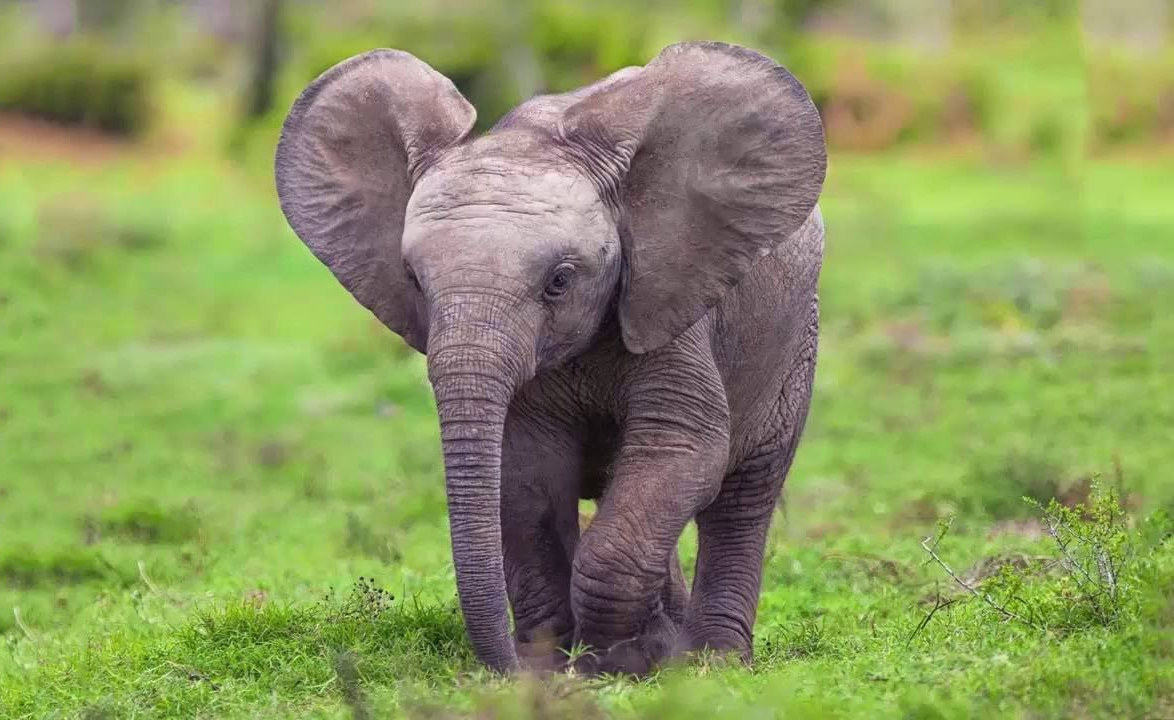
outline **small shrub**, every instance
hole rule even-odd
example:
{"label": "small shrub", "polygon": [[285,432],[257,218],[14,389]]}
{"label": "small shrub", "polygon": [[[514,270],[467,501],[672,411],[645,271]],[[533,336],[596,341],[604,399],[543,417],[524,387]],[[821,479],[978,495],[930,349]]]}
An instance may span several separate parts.
{"label": "small shrub", "polygon": [[70,126],[88,127],[124,137],[138,136],[148,125],[151,107],[151,75],[146,65],[124,55],[117,50],[94,43],[76,43],[72,45],[45,47],[23,58],[5,60],[5,73],[0,76],[0,110],[23,114]]}
{"label": "small shrub", "polygon": [[1098,479],[1093,484],[1089,501],[1070,508],[1053,499],[1045,506],[1038,502],[1030,503],[1039,511],[1045,529],[1055,546],[1058,561],[1063,573],[1058,583],[1050,586],[1040,599],[1042,611],[1052,616],[1054,623],[1070,628],[1091,625],[1112,626],[1137,602],[1133,592],[1132,564],[1135,558],[1134,539],[1128,527],[1126,513],[1115,490],[1104,486]]}
{"label": "small shrub", "polygon": [[336,600],[332,591],[328,593],[324,601],[330,612],[341,618],[347,618],[357,620],[368,620],[375,619],[391,609],[395,596],[377,584],[374,578],[361,576],[343,600]]}
{"label": "small shrub", "polygon": [[[949,529],[949,522],[943,523],[938,536],[925,539],[921,545],[959,589],[960,599],[976,599],[984,603],[1001,618],[1042,631],[1072,632],[1091,627],[1112,627],[1135,614],[1139,604],[1137,594],[1139,566],[1137,550],[1141,536],[1129,529],[1126,513],[1115,490],[1094,478],[1088,500],[1069,507],[1054,499],[1046,504],[1026,499],[1035,508],[1053,548],[1052,557],[1043,565],[1038,558],[997,558],[980,564],[985,570],[956,574],[937,552],[937,547]],[[935,611],[943,605],[936,602]]]}

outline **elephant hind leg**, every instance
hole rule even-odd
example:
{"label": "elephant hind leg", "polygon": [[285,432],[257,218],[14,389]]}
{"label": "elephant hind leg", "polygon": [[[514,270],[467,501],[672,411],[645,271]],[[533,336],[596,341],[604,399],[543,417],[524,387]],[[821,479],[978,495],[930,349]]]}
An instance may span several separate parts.
{"label": "elephant hind leg", "polygon": [[806,339],[785,382],[775,418],[779,431],[741,462],[725,479],[715,500],[698,515],[698,556],[692,595],[681,640],[692,650],[709,649],[721,652],[736,652],[749,664],[753,655],[753,629],[761,586],[765,548],[770,522],[804,427],[810,403],[817,343],[817,306],[813,305],[813,320]]}
{"label": "elephant hind leg", "polygon": [[668,574],[662,594],[662,604],[664,612],[673,623],[679,627],[683,625],[688,607],[690,595],[688,585],[676,550],[674,549],[669,558]]}
{"label": "elephant hind leg", "polygon": [[507,420],[503,453],[501,508],[503,562],[515,627],[515,648],[524,667],[537,671],[556,671],[565,666],[575,633],[575,622],[570,600],[571,563],[579,537],[577,487],[578,454],[573,436],[568,433],[554,433],[548,425],[537,432],[520,417],[512,414]]}
{"label": "elephant hind leg", "polygon": [[688,650],[709,650],[735,653],[748,663],[752,658],[752,635],[761,583],[765,546],[770,523],[784,472],[775,452],[768,452],[745,462],[725,480],[722,491],[711,505],[698,515],[698,558],[690,603],[681,640]]}

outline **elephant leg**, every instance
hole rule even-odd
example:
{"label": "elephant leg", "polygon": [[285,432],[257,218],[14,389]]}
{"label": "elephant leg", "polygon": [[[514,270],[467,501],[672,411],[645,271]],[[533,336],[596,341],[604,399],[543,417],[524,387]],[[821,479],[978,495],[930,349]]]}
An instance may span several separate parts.
{"label": "elephant leg", "polygon": [[813,333],[787,379],[775,419],[780,431],[774,438],[743,459],[725,479],[715,501],[698,514],[698,554],[690,604],[681,641],[691,650],[707,649],[737,653],[747,664],[753,660],[753,630],[760,591],[766,541],[772,517],[806,420],[814,371],[815,337]]}
{"label": "elephant leg", "polygon": [[662,593],[662,604],[665,613],[675,626],[681,627],[684,623],[689,603],[690,593],[675,546],[669,558],[668,573]]}
{"label": "elephant leg", "polygon": [[511,413],[506,422],[502,463],[502,540],[507,591],[515,622],[515,644],[520,660],[525,667],[541,671],[557,670],[564,666],[574,637],[574,619],[569,596],[572,557],[579,537],[577,484],[579,452],[567,430],[540,426],[532,420],[523,420]]}
{"label": "elephant leg", "polygon": [[675,646],[678,626],[674,621],[686,596],[676,556],[677,543],[686,524],[713,499],[719,489],[728,458],[728,412],[720,377],[702,350],[682,347],[685,359],[666,351],[632,371],[627,389],[629,395],[618,448],[609,481],[592,524],[582,536],[573,562],[571,594],[579,640],[593,649],[593,655],[584,658],[579,665],[584,672],[644,674],[666,658]]}
{"label": "elephant leg", "polygon": [[681,641],[690,650],[710,649],[720,652],[735,652],[747,663],[752,659],[752,634],[760,588],[767,534],[785,471],[778,453],[769,451],[744,462],[724,481],[722,490],[713,503],[698,515],[698,556],[690,604]]}

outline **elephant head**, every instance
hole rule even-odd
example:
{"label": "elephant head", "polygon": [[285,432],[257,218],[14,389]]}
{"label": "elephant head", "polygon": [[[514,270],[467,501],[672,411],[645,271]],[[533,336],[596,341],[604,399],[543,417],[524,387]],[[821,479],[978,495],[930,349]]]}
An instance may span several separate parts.
{"label": "elephant head", "polygon": [[806,91],[785,69],[755,52],[715,42],[672,45],[643,68],[628,68],[572,94],[537,97],[517,108],[482,137],[469,137],[476,113],[448,79],[408,53],[380,49],[349,59],[320,76],[298,98],[285,122],[275,161],[280,206],[297,234],[357,300],[426,357],[440,417],[453,556],[461,605],[475,653],[488,666],[505,671],[518,665],[509,630],[500,536],[500,481],[503,426],[511,398],[534,374],[580,354],[603,335],[618,332],[628,353],[654,352],[700,319],[761,258],[787,239],[811,213],[824,181],[826,157],[821,121]]}

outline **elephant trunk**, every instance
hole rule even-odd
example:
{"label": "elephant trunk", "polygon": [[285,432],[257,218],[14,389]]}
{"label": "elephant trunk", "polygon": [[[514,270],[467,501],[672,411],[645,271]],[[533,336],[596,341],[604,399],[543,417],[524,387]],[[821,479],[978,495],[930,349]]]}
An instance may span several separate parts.
{"label": "elephant trunk", "polygon": [[451,542],[459,598],[469,638],[479,660],[498,672],[510,672],[519,666],[509,627],[508,604],[502,554],[501,521],[501,463],[504,423],[512,396],[529,373],[520,372],[525,363],[513,362],[518,353],[505,350],[516,343],[484,320],[464,323],[435,327],[429,341],[428,368],[437,403],[443,448]]}

